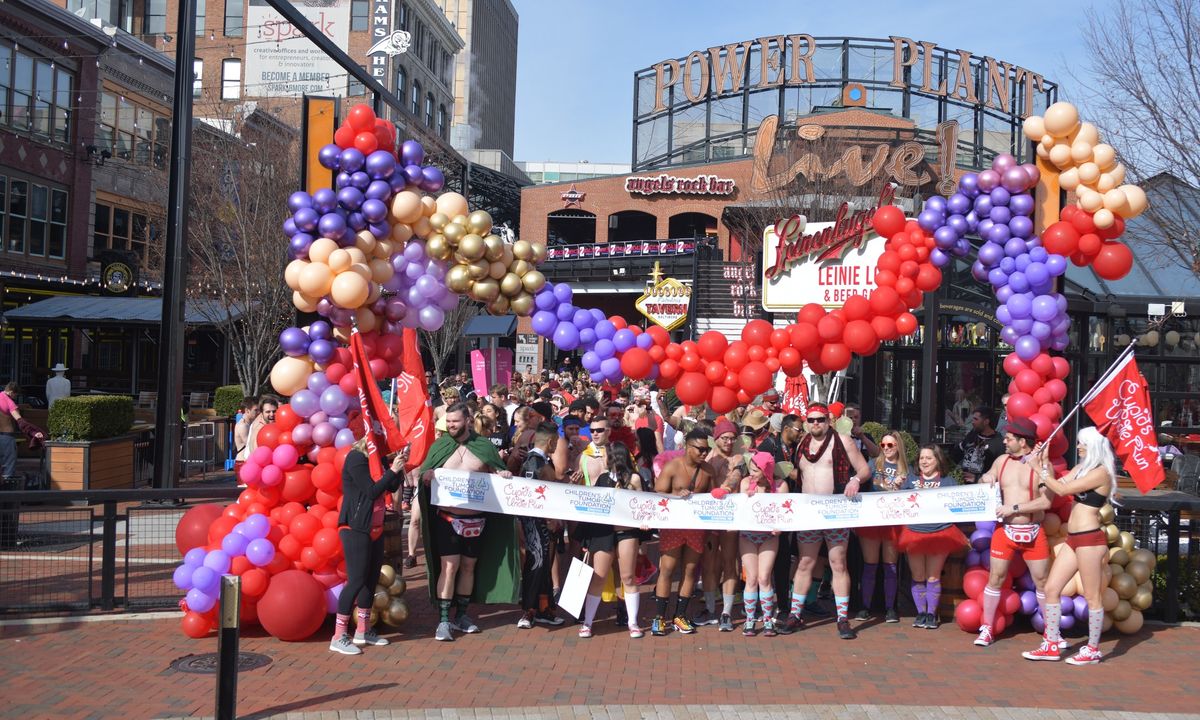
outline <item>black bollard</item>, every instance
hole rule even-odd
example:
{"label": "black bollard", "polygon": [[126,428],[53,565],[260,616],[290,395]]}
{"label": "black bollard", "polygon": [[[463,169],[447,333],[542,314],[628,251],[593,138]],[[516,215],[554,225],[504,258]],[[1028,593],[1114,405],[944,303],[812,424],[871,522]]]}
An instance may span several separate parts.
{"label": "black bollard", "polygon": [[240,599],[241,592],[240,587],[241,578],[233,575],[224,575],[221,580],[218,638],[218,655],[215,717],[219,720],[235,720],[236,714],[238,663],[239,655]]}

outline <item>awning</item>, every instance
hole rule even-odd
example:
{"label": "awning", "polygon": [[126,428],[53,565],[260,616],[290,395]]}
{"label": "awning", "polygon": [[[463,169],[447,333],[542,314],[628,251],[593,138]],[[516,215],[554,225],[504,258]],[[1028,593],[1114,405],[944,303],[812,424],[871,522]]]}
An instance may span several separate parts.
{"label": "awning", "polygon": [[[4,312],[5,322],[46,323],[52,322],[64,325],[83,326],[102,324],[124,324],[157,325],[161,324],[162,298],[141,298],[61,295],[52,297]],[[215,300],[188,300],[185,306],[185,322],[189,325],[214,325],[230,316],[225,307]],[[231,314],[235,318],[240,317],[242,313],[236,310]]]}
{"label": "awning", "polygon": [[517,322],[516,315],[494,316],[487,314],[481,314],[468,319],[462,334],[467,337],[508,337],[515,333]]}

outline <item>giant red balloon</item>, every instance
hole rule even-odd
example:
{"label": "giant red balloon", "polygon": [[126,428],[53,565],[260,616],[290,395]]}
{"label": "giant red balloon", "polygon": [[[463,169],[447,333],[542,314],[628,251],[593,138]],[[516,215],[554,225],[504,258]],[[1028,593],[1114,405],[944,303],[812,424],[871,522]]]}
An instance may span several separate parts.
{"label": "giant red balloon", "polygon": [[699,405],[706,401],[710,392],[710,385],[703,374],[696,372],[685,372],[675,386],[676,393],[680,401],[688,405]]}
{"label": "giant red balloon", "polygon": [[640,347],[633,347],[623,353],[620,362],[621,370],[624,375],[635,380],[645,379],[652,371],[653,362],[648,352]]}
{"label": "giant red balloon", "polygon": [[272,636],[285,641],[298,641],[309,637],[320,628],[325,618],[326,606],[323,588],[308,572],[289,570],[275,575],[257,605],[260,620],[263,626]]}
{"label": "giant red balloon", "polygon": [[710,330],[702,334],[698,342],[698,346],[700,354],[705,360],[720,360],[728,346],[728,342],[725,336],[719,332],[714,330]]}
{"label": "giant red balloon", "polygon": [[771,324],[764,320],[756,319],[751,321],[742,329],[741,336],[742,340],[750,345],[758,345],[765,346],[770,345],[771,333],[773,329]]}
{"label": "giant red balloon", "polygon": [[869,321],[860,319],[853,320],[846,324],[843,334],[845,345],[853,352],[863,356],[871,354],[877,346],[878,339]]}
{"label": "giant red balloon", "polygon": [[182,556],[192,549],[204,546],[209,543],[209,527],[224,513],[221,505],[213,503],[208,503],[193,507],[184,513],[177,526],[175,534],[177,548]]}
{"label": "giant red balloon", "polygon": [[872,223],[877,233],[884,237],[889,237],[904,230],[906,219],[903,210],[894,205],[885,205],[876,211],[872,219]]}
{"label": "giant red balloon", "polygon": [[789,333],[791,344],[798,352],[803,353],[808,351],[815,347],[819,339],[815,324],[808,322],[799,322],[789,327]]}
{"label": "giant red balloon", "polygon": [[1068,256],[1078,249],[1080,237],[1079,231],[1069,222],[1059,221],[1047,228],[1042,236],[1044,249],[1049,253]]}
{"label": "giant red balloon", "polygon": [[849,366],[851,359],[851,354],[847,346],[841,343],[828,343],[821,349],[820,358],[821,364],[834,371],[842,370]]}
{"label": "giant red balloon", "polygon": [[1130,272],[1133,262],[1133,255],[1127,246],[1123,243],[1115,241],[1107,241],[1101,248],[1092,263],[1093,268],[1098,275],[1107,280],[1117,280],[1122,278]]}
{"label": "giant red balloon", "polygon": [[738,404],[738,397],[736,392],[722,385],[719,385],[712,388],[711,397],[709,401],[709,406],[715,413],[722,414],[732,411]]}
{"label": "giant red balloon", "polygon": [[738,376],[741,389],[751,396],[758,395],[771,386],[772,375],[763,363],[755,361],[749,363],[740,371]]}

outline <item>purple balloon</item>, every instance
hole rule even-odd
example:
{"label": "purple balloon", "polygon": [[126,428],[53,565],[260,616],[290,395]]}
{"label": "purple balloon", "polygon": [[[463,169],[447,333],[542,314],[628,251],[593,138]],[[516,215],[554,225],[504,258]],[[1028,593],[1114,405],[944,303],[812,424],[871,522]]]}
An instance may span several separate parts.
{"label": "purple balloon", "polygon": [[308,334],[299,328],[295,327],[289,327],[282,331],[279,338],[281,349],[290,356],[297,357],[306,353],[310,340]]}
{"label": "purple balloon", "polygon": [[339,449],[353,445],[356,440],[353,431],[348,428],[344,428],[337,431],[334,441],[334,447]]}
{"label": "purple balloon", "polygon": [[337,385],[332,385],[322,392],[320,399],[320,407],[323,412],[332,415],[338,415],[344,413],[349,403],[347,396]]}
{"label": "purple balloon", "polygon": [[574,314],[575,309],[570,303],[562,303],[557,307],[556,314],[557,319],[561,321],[568,322],[570,321]]}
{"label": "purple balloon", "polygon": [[631,329],[625,328],[616,331],[612,339],[614,345],[619,352],[624,352],[633,347],[636,341],[636,337]]}
{"label": "purple balloon", "polygon": [[956,193],[949,198],[946,204],[946,211],[951,214],[964,215],[971,210],[972,204],[968,197],[962,193]]}
{"label": "purple balloon", "polygon": [[1031,263],[1025,272],[1026,278],[1033,288],[1049,288],[1051,279],[1051,275],[1043,263]]}
{"label": "purple balloon", "polygon": [[230,557],[223,550],[212,550],[207,553],[204,562],[204,566],[220,576],[228,571],[231,563]]}
{"label": "purple balloon", "polygon": [[1028,318],[1032,311],[1032,303],[1029,297],[1023,294],[1013,294],[1005,305],[1009,314],[1012,319],[1019,319]]}
{"label": "purple balloon", "polygon": [[197,568],[202,566],[206,553],[205,549],[202,547],[198,547],[190,550],[184,555],[184,564]]}
{"label": "purple balloon", "polygon": [[351,175],[350,173],[344,170],[339,172],[335,179],[334,189],[339,190],[350,185]]}
{"label": "purple balloon", "polygon": [[611,321],[606,319],[598,322],[595,327],[597,338],[604,339],[611,339],[614,335],[616,331],[616,328]]}
{"label": "purple balloon", "polygon": [[601,366],[602,360],[598,354],[594,351],[586,351],[581,358],[581,366],[590,372],[598,372]]}
{"label": "purple balloon", "polygon": [[1010,192],[1002,187],[999,187],[992,190],[989,194],[989,198],[991,201],[994,209],[1002,206],[1006,206],[1010,200],[1011,196]]}
{"label": "purple balloon", "polygon": [[1015,271],[1009,275],[1009,285],[1016,292],[1024,293],[1030,291],[1030,284],[1025,274],[1019,271]]}
{"label": "purple balloon", "polygon": [[361,190],[352,186],[348,186],[337,192],[337,197],[338,203],[348,210],[354,211],[360,208],[364,200],[364,196]]}
{"label": "purple balloon", "polygon": [[434,332],[444,324],[444,312],[440,307],[432,306],[428,306],[420,309],[418,316],[420,327],[428,332]]}
{"label": "purple balloon", "polygon": [[547,310],[541,310],[533,314],[531,322],[534,332],[543,337],[549,337],[554,331],[558,322],[555,314]]}
{"label": "purple balloon", "polygon": [[1004,248],[996,243],[987,242],[980,247],[978,254],[978,259],[986,266],[993,266],[1001,260],[1004,256]]}
{"label": "purple balloon", "polygon": [[1027,252],[1027,244],[1022,238],[1010,238],[1004,245],[1005,255],[1011,258],[1015,258],[1023,253]]}
{"label": "purple balloon", "polygon": [[979,216],[984,217],[990,216],[991,211],[993,206],[989,195],[985,194],[981,194],[975,198],[973,206],[975,211]]}
{"label": "purple balloon", "polygon": [[326,421],[325,422],[315,423],[313,428],[312,437],[313,442],[318,446],[325,447],[329,446],[333,443],[337,430],[333,425]]}
{"label": "purple balloon", "polygon": [[949,264],[952,258],[943,249],[935,247],[930,253],[929,257],[932,264],[936,267],[941,268]]}
{"label": "purple balloon", "polygon": [[1001,180],[1003,188],[1014,194],[1019,193],[1025,190],[1029,187],[1029,177],[1026,172],[1019,167],[1014,166],[1004,171]]}
{"label": "purple balloon", "polygon": [[1036,585],[1030,573],[1027,571],[1016,579],[1016,585],[1021,590],[1028,590],[1032,591],[1036,589]]}
{"label": "purple balloon", "polygon": [[379,223],[385,220],[389,213],[388,207],[382,200],[376,199],[367,199],[362,203],[361,212],[368,223]]}
{"label": "purple balloon", "polygon": [[1089,609],[1086,600],[1081,596],[1075,596],[1074,603],[1074,616],[1077,622],[1086,622],[1088,619]]}
{"label": "purple balloon", "polygon": [[1014,215],[1008,221],[1008,227],[1012,236],[1023,239],[1027,239],[1033,235],[1033,224],[1030,218],[1022,215]]}
{"label": "purple balloon", "polygon": [[[1076,620],[1074,613],[1074,607],[1072,604],[1072,612],[1069,614],[1064,610],[1060,618],[1060,630],[1064,631],[1072,629],[1074,627]],[[1068,598],[1065,597],[1061,599],[1065,602]]]}
{"label": "purple balloon", "polygon": [[311,444],[312,440],[312,426],[308,423],[300,423],[292,428],[292,437],[293,441],[297,446],[302,447]]}
{"label": "purple balloon", "polygon": [[444,187],[445,181],[444,175],[439,168],[432,166],[424,166],[422,169],[422,179],[420,183],[421,188],[427,192],[438,192]]}
{"label": "purple balloon", "polygon": [[[1011,212],[1007,207],[999,206],[994,206],[989,215],[989,219],[993,221],[993,223],[1007,225],[1013,216]],[[1003,192],[999,189],[992,192]]]}
{"label": "purple balloon", "polygon": [[978,260],[972,264],[972,276],[979,282],[987,282],[988,278],[988,271],[984,264]]}
{"label": "purple balloon", "polygon": [[934,195],[925,201],[924,208],[945,215],[947,203],[946,199],[939,195]]}
{"label": "purple balloon", "polygon": [[1020,593],[1021,607],[1021,612],[1025,615],[1033,615],[1038,609],[1037,598],[1035,592],[1029,590],[1025,590]]}
{"label": "purple balloon", "polygon": [[978,181],[978,175],[974,173],[966,173],[960,178],[959,187],[962,192],[966,197],[971,198],[978,194],[979,190]]}
{"label": "purple balloon", "polygon": [[987,226],[986,230],[981,230],[980,235],[990,242],[1003,246],[1011,238],[1011,233],[1006,225],[995,223],[988,220],[991,224]]}
{"label": "purple balloon", "polygon": [[1013,195],[1009,203],[1009,208],[1014,214],[1024,216],[1032,215],[1035,208],[1035,203],[1033,199],[1030,195],[1022,193],[1022,194]]}
{"label": "purple balloon", "polygon": [[294,212],[293,219],[295,225],[300,231],[307,232],[312,232],[317,228],[319,222],[323,216],[311,208],[301,208]]}
{"label": "purple balloon", "polygon": [[287,204],[289,208],[293,213],[303,208],[308,208],[312,206],[312,198],[307,192],[297,191],[291,194],[288,199]]}
{"label": "purple balloon", "polygon": [[1063,616],[1074,614],[1074,596],[1060,596],[1060,604],[1061,612]]}
{"label": "purple balloon", "polygon": [[362,167],[365,161],[363,153],[355,148],[347,148],[340,153],[339,160],[339,165],[342,170],[349,173],[354,173]]}
{"label": "purple balloon", "polygon": [[1044,264],[1047,270],[1052,276],[1057,277],[1065,273],[1067,266],[1066,258],[1055,254],[1048,256]]}
{"label": "purple balloon", "polygon": [[970,228],[966,219],[963,215],[959,215],[955,214],[948,217],[946,223],[951,228],[961,237],[968,233]]}
{"label": "purple balloon", "polygon": [[408,183],[414,185],[419,184],[423,179],[422,167],[417,164],[409,164],[403,168],[403,173]]}
{"label": "purple balloon", "polygon": [[1026,362],[1030,362],[1042,351],[1041,344],[1034,338],[1027,335],[1022,335],[1015,344],[1014,348],[1019,358]]}
{"label": "purple balloon", "polygon": [[400,151],[400,160],[403,165],[420,165],[424,160],[425,155],[424,150],[419,142],[410,139],[403,142]]}
{"label": "purple balloon", "polygon": [[392,191],[390,184],[386,181],[380,180],[373,180],[364,193],[366,198],[371,198],[385,201],[390,198]]}
{"label": "purple balloon", "polygon": [[535,296],[535,307],[540,310],[547,311],[553,311],[557,306],[558,302],[554,295],[552,289],[545,288]]}
{"label": "purple balloon", "polygon": [[332,384],[323,371],[316,371],[309,375],[307,382],[307,389],[316,394],[319,399],[319,394]]}
{"label": "purple balloon", "polygon": [[929,209],[924,209],[918,216],[917,221],[919,226],[928,232],[933,232],[942,226],[945,222],[945,218],[942,214]]}
{"label": "purple balloon", "polygon": [[617,350],[611,339],[600,339],[596,341],[594,348],[595,353],[603,360],[611,358],[615,356]]}
{"label": "purple balloon", "polygon": [[185,597],[186,602],[189,609],[201,613],[206,612],[214,606],[216,601],[214,597],[195,587],[188,591]]}
{"label": "purple balloon", "polygon": [[980,552],[972,549],[967,554],[964,561],[965,567],[970,568],[977,566],[980,562]]}
{"label": "purple balloon", "polygon": [[294,218],[289,217],[282,223],[282,229],[289,238],[302,231],[296,226]]}
{"label": "purple balloon", "polygon": [[1020,338],[1020,334],[1013,327],[1003,327],[1000,332],[1000,336],[1003,341],[1009,345],[1015,345],[1016,341]]}
{"label": "purple balloon", "polygon": [[553,288],[553,292],[556,299],[561,303],[569,303],[572,301],[573,293],[572,288],[566,283],[556,283]]}
{"label": "purple balloon", "polygon": [[564,321],[558,323],[553,334],[553,341],[561,350],[568,351],[575,350],[579,344],[579,336],[578,329],[571,323]]}
{"label": "purple balloon", "polygon": [[194,568],[185,564],[180,564],[173,573],[173,581],[177,588],[184,591],[192,589],[192,576]]}
{"label": "purple balloon", "polygon": [[981,552],[989,548],[991,541],[991,533],[979,530],[977,530],[970,536],[970,540],[972,548]]}
{"label": "purple balloon", "polygon": [[605,377],[611,379],[615,377],[620,377],[621,372],[620,365],[620,361],[616,358],[609,358],[602,361],[601,368],[601,374]]}
{"label": "purple balloon", "polygon": [[595,331],[592,327],[582,328],[579,332],[580,342],[580,348],[590,348],[596,343],[597,339]]}
{"label": "purple balloon", "polygon": [[313,195],[313,208],[322,214],[335,210],[338,202],[336,193],[331,188],[320,188]]}
{"label": "purple balloon", "polygon": [[329,363],[335,357],[336,347],[330,340],[313,340],[308,347],[308,352],[314,361],[321,364]]}
{"label": "purple balloon", "polygon": [[268,540],[264,536],[250,541],[247,546],[246,551],[246,556],[249,561],[256,566],[261,567],[270,564],[274,557],[276,552],[275,546]]}
{"label": "purple balloon", "polygon": [[1008,275],[1000,268],[995,268],[988,272],[988,280],[993,286],[998,288],[1005,286],[1008,282]]}
{"label": "purple balloon", "polygon": [[346,220],[340,213],[332,212],[321,216],[318,226],[318,230],[323,237],[333,239],[339,239],[346,229]]}
{"label": "purple balloon", "polygon": [[996,527],[996,522],[992,521],[976,521],[975,523],[976,529],[990,534],[995,532]]}
{"label": "purple balloon", "polygon": [[367,173],[361,171],[352,173],[350,180],[351,185],[361,190],[365,190],[369,185],[372,179]]}
{"label": "purple balloon", "polygon": [[326,145],[321,148],[318,154],[318,161],[324,167],[331,170],[337,170],[340,166],[340,158],[341,148],[336,145],[331,143]]}
{"label": "purple balloon", "polygon": [[364,165],[367,173],[373,178],[386,180],[392,176],[396,168],[396,161],[393,155],[389,152],[385,150],[376,150],[366,157]]}
{"label": "purple balloon", "polygon": [[978,176],[978,187],[981,192],[985,193],[989,193],[994,189],[999,186],[1001,178],[1000,174],[993,170],[988,169],[981,172]]}
{"label": "purple balloon", "polygon": [[236,532],[231,532],[222,539],[221,546],[222,551],[231,557],[237,557],[243,555],[249,540],[242,535]]}
{"label": "purple balloon", "polygon": [[328,423],[329,417],[327,414],[319,410],[309,418],[308,417],[309,422],[315,429],[317,425],[324,423]]}
{"label": "purple balloon", "polygon": [[945,249],[953,246],[958,239],[957,233],[950,226],[943,226],[934,231],[933,235],[938,247]]}
{"label": "purple balloon", "polygon": [[333,425],[335,429],[340,430],[348,427],[348,419],[343,416],[335,416],[329,418],[328,422]]}
{"label": "purple balloon", "polygon": [[297,232],[296,234],[292,235],[289,241],[289,256],[295,259],[307,260],[309,250],[314,239],[310,234]]}
{"label": "purple balloon", "polygon": [[1041,343],[1044,343],[1051,338],[1051,327],[1046,323],[1038,321],[1034,321],[1030,330],[1030,335],[1036,339]]}
{"label": "purple balloon", "polygon": [[635,343],[638,348],[649,351],[648,350],[655,345],[652,337],[645,333],[641,333],[636,338]]}
{"label": "purple balloon", "polygon": [[320,408],[320,399],[316,392],[307,388],[303,388],[291,396],[290,403],[293,410],[300,416],[304,418],[309,418]]}

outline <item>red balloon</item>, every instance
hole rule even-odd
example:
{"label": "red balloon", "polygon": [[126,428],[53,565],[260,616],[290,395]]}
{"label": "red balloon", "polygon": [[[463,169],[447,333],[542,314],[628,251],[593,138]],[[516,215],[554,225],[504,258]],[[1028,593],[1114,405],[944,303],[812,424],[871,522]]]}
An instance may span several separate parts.
{"label": "red balloon", "polygon": [[1038,414],[1040,414],[1047,418],[1051,423],[1056,424],[1062,417],[1062,407],[1054,402],[1049,402],[1039,406]]}
{"label": "red balloon", "polygon": [[889,237],[905,229],[906,219],[903,210],[893,205],[878,208],[872,219],[872,224],[878,234],[885,237]]}
{"label": "red balloon", "polygon": [[722,385],[712,387],[711,397],[708,402],[709,406],[715,413],[722,414],[729,412],[738,406],[738,401],[737,392]]}
{"label": "red balloon", "polygon": [[939,287],[942,281],[942,274],[939,269],[931,265],[921,265],[916,276],[916,286],[923,291],[931,291]]}
{"label": "red balloon", "polygon": [[267,423],[260,429],[256,438],[256,445],[273,449],[277,446],[280,431],[278,427],[275,423]]}
{"label": "red balloon", "polygon": [[981,567],[976,567],[968,570],[964,575],[962,582],[963,590],[967,597],[977,601],[981,596],[989,578],[989,572]]}
{"label": "red balloon", "polygon": [[1061,459],[1065,454],[1069,445],[1065,433],[1058,433],[1051,439],[1050,443],[1049,452],[1052,459]]}
{"label": "red balloon", "polygon": [[666,358],[665,350],[661,346],[653,345],[648,352],[653,363],[658,364],[662,363]]}
{"label": "red balloon", "polygon": [[378,139],[373,131],[364,131],[356,134],[353,146],[365,155],[375,151],[379,146]]}
{"label": "red balloon", "polygon": [[899,315],[896,319],[896,326],[897,332],[901,335],[909,335],[916,331],[918,323],[916,318],[912,313],[906,312]]}
{"label": "red balloon", "polygon": [[770,341],[771,349],[778,350],[782,350],[790,345],[790,334],[788,330],[783,328],[772,330],[770,337]]}
{"label": "red balloon", "polygon": [[1003,363],[1003,367],[1007,375],[1015,378],[1020,371],[1028,368],[1025,363],[1015,352],[1005,356]]}
{"label": "red balloon", "polygon": [[347,149],[353,147],[355,135],[355,131],[347,125],[343,125],[334,132],[334,143],[342,149]]}
{"label": "red balloon", "polygon": [[821,305],[814,303],[809,303],[802,307],[798,313],[797,318],[797,322],[802,323],[810,323],[815,326],[827,313]]}
{"label": "red balloon", "polygon": [[665,347],[670,343],[670,337],[668,331],[661,327],[656,325],[652,325],[646,330],[646,334],[652,338],[656,346]]}
{"label": "red balloon", "polygon": [[240,518],[222,514],[212,522],[208,529],[208,545],[216,547],[219,547],[221,541],[239,522]]}
{"label": "red balloon", "polygon": [[1029,367],[1043,378],[1048,378],[1052,376],[1054,369],[1054,364],[1050,356],[1043,351],[1030,362]]}
{"label": "red balloon", "polygon": [[682,371],[681,367],[677,361],[668,357],[660,363],[660,375],[658,384],[661,388],[662,381],[673,382],[678,379]]}
{"label": "red balloon", "polygon": [[687,372],[694,372],[702,369],[702,365],[703,361],[697,353],[685,353],[679,362],[682,369]]}
{"label": "red balloon", "polygon": [[[893,284],[894,288],[903,298],[917,289],[915,283],[911,278],[905,277],[899,277]],[[906,304],[910,307],[913,305],[906,300]]]}
{"label": "red balloon", "polygon": [[747,352],[750,361],[763,361],[767,356],[766,350],[760,345],[750,345]]}
{"label": "red balloon", "polygon": [[1006,407],[1010,416],[1020,418],[1027,418],[1037,411],[1037,405],[1033,399],[1029,394],[1019,392],[1010,396]]}
{"label": "red balloon", "polygon": [[800,373],[802,368],[802,358],[800,353],[793,347],[787,347],[779,351],[778,360],[782,369],[788,376],[794,376]]}
{"label": "red balloon", "polygon": [[1019,371],[1015,377],[1015,381],[1018,389],[1024,393],[1032,394],[1041,388],[1043,383],[1042,377],[1035,371],[1031,369],[1025,369]]}
{"label": "red balloon", "polygon": [[338,385],[346,394],[352,397],[357,397],[358,383],[356,376],[352,373],[347,373],[340,378]]}
{"label": "red balloon", "polygon": [[269,580],[269,576],[267,572],[260,568],[252,568],[242,574],[242,589],[245,594],[251,597],[259,597],[266,591]]}
{"label": "red balloon", "polygon": [[803,353],[810,350],[815,347],[819,339],[815,324],[807,322],[800,322],[789,326],[789,335],[791,344],[798,352]]}
{"label": "red balloon", "polygon": [[745,342],[739,340],[731,343],[725,351],[724,356],[724,364],[730,371],[739,372],[749,361],[749,348]]}
{"label": "red balloon", "polygon": [[882,341],[887,341],[896,339],[899,335],[897,328],[896,321],[890,317],[882,316],[877,315],[871,319],[870,323],[875,334]]}
{"label": "red balloon", "polygon": [[859,319],[853,320],[846,324],[843,335],[846,346],[853,352],[862,356],[870,355],[877,347],[878,339],[869,321]]}
{"label": "red balloon", "polygon": [[292,536],[303,545],[310,544],[313,537],[320,527],[319,520],[305,513],[295,516],[289,524],[289,530]]}
{"label": "red balloon", "polygon": [[292,435],[290,431],[283,431],[279,433],[277,442],[277,446],[282,445],[295,445],[292,439]]}
{"label": "red balloon", "polygon": [[747,364],[739,373],[738,378],[742,389],[751,396],[755,396],[763,392],[771,385],[772,375],[763,363],[755,361]]}
{"label": "red balloon", "polygon": [[1052,397],[1048,390],[1043,387],[1039,387],[1036,391],[1031,394],[1035,403],[1040,406],[1052,401]]}
{"label": "red balloon", "polygon": [[304,503],[310,499],[314,490],[314,485],[312,481],[313,465],[298,465],[293,469],[284,472],[284,480],[282,484],[281,495],[284,500]]}
{"label": "red balloon", "polygon": [[772,324],[764,320],[756,319],[749,322],[742,330],[741,337],[747,344],[765,346],[770,344],[771,336],[773,329]]}
{"label": "red balloon", "polygon": [[781,365],[777,357],[773,356],[769,356],[764,362],[767,369],[772,375],[780,369]]}
{"label": "red balloon", "polygon": [[259,617],[264,629],[276,638],[286,641],[296,641],[305,639],[317,631],[325,620],[326,604],[323,587],[307,572],[293,570],[280,573],[272,578],[268,588],[257,604]]}
{"label": "red balloon", "polygon": [[290,560],[299,560],[303,547],[299,540],[290,534],[284,536],[279,542],[278,546],[279,553],[285,556]]}
{"label": "red balloon", "polygon": [[290,431],[304,420],[290,407],[290,404],[282,404],[277,409],[274,424],[282,431]]}
{"label": "red balloon", "polygon": [[1068,390],[1066,383],[1056,377],[1047,381],[1044,386],[1051,396],[1054,403],[1060,402],[1066,397]]}
{"label": "red balloon", "polygon": [[817,331],[820,338],[825,341],[830,342],[837,341],[841,339],[845,324],[840,318],[832,315],[827,315],[817,323]]}
{"label": "red balloon", "polygon": [[844,412],[845,406],[842,402],[831,402],[828,407],[831,415],[835,418],[840,418]]}
{"label": "red balloon", "polygon": [[385,379],[389,377],[389,362],[381,358],[374,358],[369,361],[368,365],[374,378],[378,379]]}
{"label": "red balloon", "polygon": [[887,287],[879,287],[873,291],[869,300],[872,312],[878,316],[894,316],[903,311],[904,307],[899,294],[893,288]]}
{"label": "red balloon", "polygon": [[222,506],[214,503],[208,503],[193,507],[184,513],[176,528],[175,537],[177,548],[182,556],[192,549],[204,546],[210,541],[209,534],[210,526],[222,516]]}
{"label": "red balloon", "polygon": [[653,362],[648,352],[640,347],[633,347],[623,353],[620,360],[620,365],[622,373],[631,379],[638,380],[645,378],[651,373]]}
{"label": "red balloon", "polygon": [[747,405],[753,400],[753,396],[749,395],[745,390],[738,390],[737,395],[738,405]]}
{"label": "red balloon", "polygon": [[1114,220],[1113,224],[1106,228],[1096,230],[1096,234],[1104,240],[1114,240],[1122,235],[1125,229],[1125,221],[1121,216],[1114,214]]}
{"label": "red balloon", "polygon": [[181,620],[181,627],[184,633],[189,637],[195,639],[199,639],[208,635],[213,627],[213,623],[206,617],[195,611],[188,611]]}
{"label": "red balloon", "polygon": [[848,321],[869,319],[872,312],[870,301],[865,297],[861,295],[853,295],[847,298],[843,306],[843,313],[846,320]]}
{"label": "red balloon", "polygon": [[377,118],[371,106],[361,103],[353,106],[349,111],[347,115],[346,124],[359,133],[373,130],[376,125]]}
{"label": "red balloon", "polygon": [[704,403],[710,394],[710,385],[703,374],[696,372],[685,372],[679,380],[676,386],[676,393],[680,401],[688,405],[698,405]]}
{"label": "red balloon", "polygon": [[[608,319],[615,327],[618,330],[628,327],[627,321],[623,317],[616,315],[612,315]],[[692,342],[690,341],[684,341],[687,342]]]}
{"label": "red balloon", "polygon": [[724,335],[718,331],[710,330],[702,334],[697,344],[701,356],[706,360],[717,360],[721,358],[728,346],[728,342]]}
{"label": "red balloon", "polygon": [[1119,280],[1130,272],[1133,262],[1133,255],[1125,244],[1115,241],[1104,242],[1092,264],[1096,273],[1106,280]]}
{"label": "red balloon", "polygon": [[671,342],[666,346],[665,350],[668,358],[677,361],[682,357],[684,353],[682,348],[678,343]]}
{"label": "red balloon", "polygon": [[1093,233],[1086,233],[1080,236],[1078,251],[1085,256],[1093,256],[1100,252],[1103,246],[1103,242],[1097,234]]}
{"label": "red balloon", "polygon": [[821,363],[830,370],[835,371],[846,369],[852,359],[850,351],[843,343],[831,343],[826,345],[821,349],[820,358]]}
{"label": "red balloon", "polygon": [[332,461],[317,464],[311,471],[310,480],[313,486],[319,489],[327,491],[332,491],[335,487],[340,486],[340,479],[333,465]]}
{"label": "red balloon", "polygon": [[1066,206],[1073,209],[1069,217],[1065,207],[1061,217],[1068,220],[1079,234],[1095,233],[1096,229],[1094,222],[1093,214],[1073,206]]}
{"label": "red balloon", "polygon": [[1048,253],[1069,256],[1079,248],[1080,235],[1078,230],[1069,222],[1059,221],[1049,226],[1042,235],[1043,246]]}
{"label": "red balloon", "polygon": [[[877,270],[898,273],[903,259],[898,249],[890,249],[883,252],[877,262]],[[908,248],[908,245],[902,245],[898,246]]]}
{"label": "red balloon", "polygon": [[1049,437],[1050,433],[1053,429],[1054,425],[1048,418],[1039,412],[1035,412],[1028,418],[1035,426],[1038,440],[1044,440]]}
{"label": "red balloon", "polygon": [[708,363],[705,369],[705,378],[712,384],[719,384],[723,382],[726,376],[726,367],[718,360],[713,360]]}
{"label": "red balloon", "polygon": [[1054,365],[1054,376],[1059,379],[1064,379],[1070,375],[1070,364],[1065,358],[1059,357],[1053,357],[1052,361]]}
{"label": "red balloon", "polygon": [[376,126],[373,132],[376,139],[377,149],[381,149],[393,154],[395,149],[395,140],[386,129],[386,126]]}

